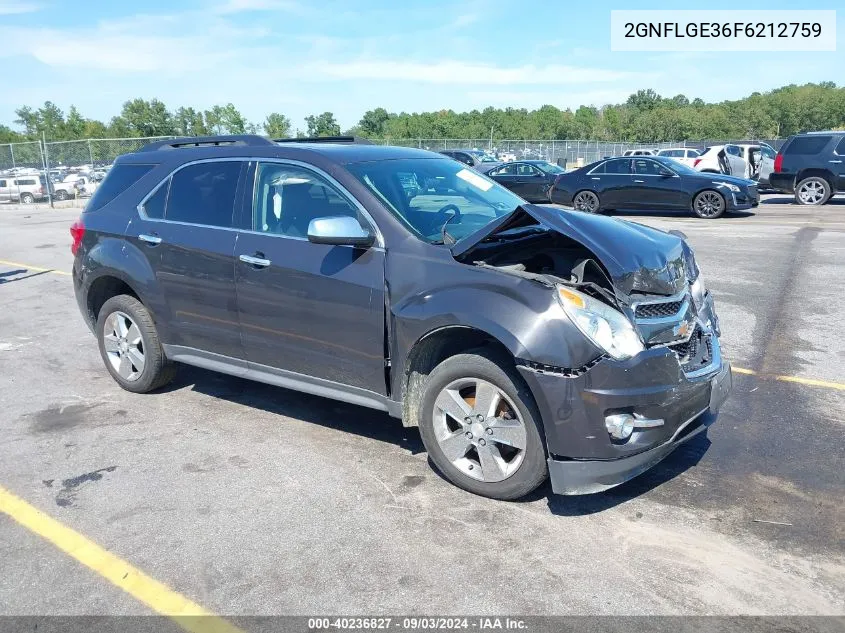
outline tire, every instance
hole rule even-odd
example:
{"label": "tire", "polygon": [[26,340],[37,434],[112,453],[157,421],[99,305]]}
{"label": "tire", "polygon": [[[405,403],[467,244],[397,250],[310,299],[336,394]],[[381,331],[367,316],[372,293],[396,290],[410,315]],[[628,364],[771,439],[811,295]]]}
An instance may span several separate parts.
{"label": "tire", "polygon": [[[96,325],[96,334],[102,360],[115,381],[125,390],[136,393],[146,393],[164,386],[174,378],[176,369],[174,364],[166,359],[151,315],[139,300],[129,295],[117,295],[106,301],[100,310]],[[122,336],[118,329],[122,322]]]}
{"label": "tire", "polygon": [[814,176],[801,180],[795,188],[795,199],[797,204],[805,206],[819,206],[825,204],[830,198],[832,194],[832,188],[829,182],[823,178]]}
{"label": "tire", "polygon": [[[481,348],[447,358],[433,370],[424,385],[418,418],[422,440],[432,461],[445,478],[458,487],[478,495],[501,500],[514,500],[529,494],[544,482],[548,475],[545,450],[539,412],[529,389],[508,358],[492,353],[489,349]],[[486,407],[496,415],[480,420],[475,406]],[[479,404],[476,397],[480,389],[495,396]],[[459,416],[467,413],[463,420],[446,413],[439,403],[443,403]]]}
{"label": "tire", "polygon": [[20,195],[20,202],[23,204],[32,204],[36,201],[35,200],[34,196],[30,193],[24,193]]}
{"label": "tire", "polygon": [[705,190],[697,194],[694,198],[692,204],[692,211],[699,217],[705,219],[715,219],[720,217],[725,213],[726,207],[726,200],[722,194],[713,190]]}
{"label": "tire", "polygon": [[601,210],[601,204],[599,196],[595,192],[588,190],[583,190],[576,193],[573,197],[573,208],[576,210],[588,213],[599,213]]}
{"label": "tire", "polygon": [[60,189],[55,191],[55,199],[59,201],[63,201],[67,199],[68,199],[68,193],[64,190]]}

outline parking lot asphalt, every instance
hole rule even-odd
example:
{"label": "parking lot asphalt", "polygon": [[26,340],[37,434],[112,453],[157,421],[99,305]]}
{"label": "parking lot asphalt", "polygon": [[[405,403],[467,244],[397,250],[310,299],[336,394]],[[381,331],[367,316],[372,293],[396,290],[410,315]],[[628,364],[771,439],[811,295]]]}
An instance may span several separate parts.
{"label": "parking lot asphalt", "polygon": [[[620,214],[629,219],[688,234],[721,317],[725,353],[737,369],[733,393],[707,438],[693,440],[645,475],[606,493],[583,497],[555,497],[547,486],[525,501],[508,503],[475,497],[448,484],[430,468],[418,432],[378,412],[186,367],[163,392],[138,396],[122,391],[109,377],[73,300],[68,228],[79,210],[0,208],[0,492],[7,491],[209,611],[225,615],[422,613],[438,614],[845,614],[845,450],[845,348],[841,278],[845,269],[845,199],[817,208],[796,207],[784,196],[769,196],[756,211],[708,221],[677,214]],[[101,572],[84,566],[8,513],[0,512],[0,614],[147,614],[158,608],[121,590]]]}

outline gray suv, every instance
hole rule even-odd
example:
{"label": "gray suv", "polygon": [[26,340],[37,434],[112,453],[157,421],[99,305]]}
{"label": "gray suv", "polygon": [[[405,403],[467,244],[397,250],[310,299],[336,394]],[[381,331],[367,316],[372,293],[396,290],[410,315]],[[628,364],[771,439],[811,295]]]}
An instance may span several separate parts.
{"label": "gray suv", "polygon": [[585,494],[611,488],[650,468],[683,442],[707,430],[731,388],[731,369],[720,353],[718,318],[691,249],[683,237],[615,219],[532,205],[465,165],[425,150],[364,144],[346,137],[279,142],[251,135],[165,140],[120,157],[72,229],[73,284],[81,313],[96,337],[105,367],[122,388],[142,394],[170,382],[180,362],[384,411],[419,430],[433,463],[450,481],[472,493],[511,500],[531,492],[549,478],[556,494]]}

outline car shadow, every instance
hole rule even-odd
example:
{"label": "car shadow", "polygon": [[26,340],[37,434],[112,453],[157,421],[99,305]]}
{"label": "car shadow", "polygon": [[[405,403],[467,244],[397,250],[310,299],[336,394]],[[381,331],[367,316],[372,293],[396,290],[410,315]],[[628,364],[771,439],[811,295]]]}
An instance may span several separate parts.
{"label": "car shadow", "polygon": [[[241,405],[379,441],[393,444],[413,455],[424,453],[425,449],[417,428],[404,428],[399,421],[385,413],[368,408],[231,376],[187,365],[180,365],[176,379],[158,392],[163,393],[189,388],[197,392]],[[680,475],[697,464],[707,451],[711,444],[705,435],[699,435],[681,446],[653,468],[628,482],[604,492],[580,496],[564,496],[553,494],[549,481],[515,503],[535,502],[545,499],[551,513],[560,516],[582,516],[604,511],[645,494]],[[437,476],[452,485],[438,469],[429,456],[428,465]]]}
{"label": "car shadow", "polygon": [[[763,202],[767,205],[782,205],[801,206],[796,203],[794,195],[788,194],[781,194],[777,196],[767,197]],[[833,205],[845,205],[845,197],[839,197],[833,196],[822,206]],[[817,208],[819,207],[809,206],[809,208]]]}
{"label": "car shadow", "polygon": [[[605,215],[621,217],[654,217],[679,218],[700,219],[690,212],[686,211],[662,210],[645,210],[617,209],[610,211],[604,212]],[[740,211],[727,211],[718,219],[725,220],[745,218],[755,216],[757,212],[750,210],[744,210]]]}
{"label": "car shadow", "polygon": [[381,411],[236,377],[191,366],[180,364],[177,378],[158,392],[163,393],[189,388],[197,392],[270,413],[288,417],[372,439],[393,444],[413,454],[425,453],[418,429],[403,427],[400,421]]}

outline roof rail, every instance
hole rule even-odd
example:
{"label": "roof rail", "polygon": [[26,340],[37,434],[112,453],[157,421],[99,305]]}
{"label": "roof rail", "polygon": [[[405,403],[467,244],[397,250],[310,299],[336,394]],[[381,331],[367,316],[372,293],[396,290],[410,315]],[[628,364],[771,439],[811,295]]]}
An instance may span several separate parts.
{"label": "roof rail", "polygon": [[322,137],[306,137],[273,139],[274,142],[279,143],[295,143],[299,142],[308,143],[341,143],[364,144],[374,144],[369,140],[363,137],[351,136],[326,136]]}
{"label": "roof rail", "polygon": [[274,145],[275,143],[269,139],[261,136],[255,135],[245,134],[243,135],[229,135],[186,137],[175,138],[158,141],[143,146],[137,151],[150,151],[176,149],[188,147],[229,146],[233,145],[240,146],[261,146]]}

